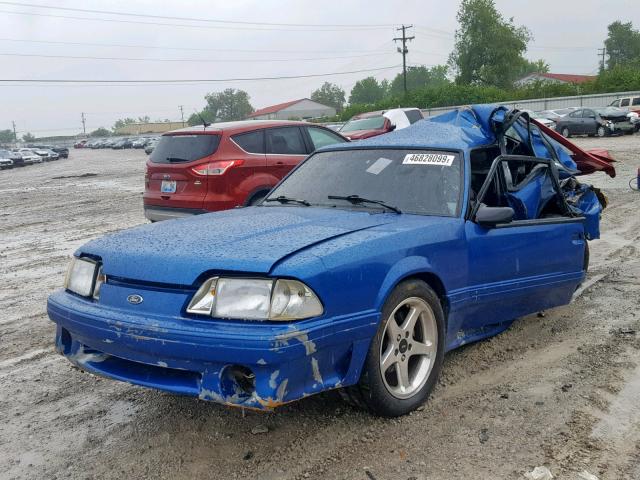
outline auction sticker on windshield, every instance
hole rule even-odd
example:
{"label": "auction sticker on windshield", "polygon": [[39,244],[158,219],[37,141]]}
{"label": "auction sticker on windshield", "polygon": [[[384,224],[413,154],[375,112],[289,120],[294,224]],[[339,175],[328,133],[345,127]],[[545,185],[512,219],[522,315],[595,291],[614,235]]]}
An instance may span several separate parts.
{"label": "auction sticker on windshield", "polygon": [[408,154],[404,156],[403,164],[420,165],[430,165],[451,166],[456,156],[446,154],[424,153],[414,153],[412,154]]}

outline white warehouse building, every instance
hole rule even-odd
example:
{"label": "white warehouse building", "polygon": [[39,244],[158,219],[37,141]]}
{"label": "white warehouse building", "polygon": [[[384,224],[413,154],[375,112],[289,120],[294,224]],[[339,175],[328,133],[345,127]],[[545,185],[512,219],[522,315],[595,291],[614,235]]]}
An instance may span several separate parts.
{"label": "white warehouse building", "polygon": [[336,115],[336,109],[332,107],[324,105],[307,98],[305,98],[267,107],[257,110],[248,116],[249,119],[262,120],[274,120],[307,119],[330,116]]}

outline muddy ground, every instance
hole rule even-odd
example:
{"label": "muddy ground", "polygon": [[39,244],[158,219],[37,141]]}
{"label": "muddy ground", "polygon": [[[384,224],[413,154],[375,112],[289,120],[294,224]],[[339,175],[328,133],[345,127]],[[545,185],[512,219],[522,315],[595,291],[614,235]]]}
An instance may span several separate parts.
{"label": "muddy ground", "polygon": [[[184,398],[96,377],[74,368],[53,350],[54,327],[45,314],[46,295],[61,285],[71,251],[93,237],[143,223],[142,196],[145,155],[139,151],[74,150],[67,160],[0,172],[0,479],[45,479],[141,478],[282,479],[315,478],[362,479],[520,479],[535,466],[546,465],[559,479],[576,479],[584,469],[602,479],[640,479],[640,227],[640,193],[632,193],[626,184],[640,164],[640,135],[622,138],[577,140],[581,145],[608,147],[619,161],[617,179],[596,173],[590,180],[604,189],[611,202],[602,219],[602,239],[592,242],[589,280],[572,305],[520,319],[504,333],[492,339],[462,348],[447,355],[441,381],[425,408],[397,420],[377,419],[343,404],[335,393],[313,397],[268,414],[243,412],[190,398]],[[267,433],[251,434],[256,425],[269,427]]]}

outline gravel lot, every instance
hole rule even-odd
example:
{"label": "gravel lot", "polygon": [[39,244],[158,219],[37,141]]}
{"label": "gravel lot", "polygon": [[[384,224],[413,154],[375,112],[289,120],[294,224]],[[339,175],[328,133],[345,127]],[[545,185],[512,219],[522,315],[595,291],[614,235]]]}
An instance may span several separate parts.
{"label": "gravel lot", "polygon": [[53,351],[54,328],[45,313],[47,294],[61,286],[70,253],[89,239],[145,222],[142,211],[143,170],[146,157],[141,151],[74,150],[67,160],[0,172],[0,478],[60,479],[127,478],[297,479],[301,478],[382,479],[520,479],[537,465],[547,465],[558,479],[577,479],[583,469],[603,479],[640,479],[640,276],[640,193],[631,192],[626,184],[640,164],[640,135],[620,138],[576,140],[583,146],[608,147],[617,159],[618,178],[595,174],[588,180],[604,189],[611,202],[602,221],[602,239],[591,243],[591,276],[572,305],[520,319],[505,334],[460,349],[447,355],[441,381],[425,408],[397,420],[376,419],[345,405],[333,394],[312,397],[269,414],[247,412],[102,379],[72,367]]}

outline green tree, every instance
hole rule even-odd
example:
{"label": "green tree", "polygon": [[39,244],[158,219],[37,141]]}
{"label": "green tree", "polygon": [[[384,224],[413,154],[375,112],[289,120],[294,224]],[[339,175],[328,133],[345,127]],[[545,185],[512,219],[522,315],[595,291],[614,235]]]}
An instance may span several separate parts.
{"label": "green tree", "polygon": [[[423,66],[411,66],[407,68],[407,91],[413,90],[426,87],[438,87],[450,83],[447,78],[448,68],[446,65],[440,65],[430,68]],[[404,83],[403,74],[399,73],[391,82],[389,90],[389,95],[404,95]]]}
{"label": "green tree", "polygon": [[188,126],[202,125],[204,120],[205,122],[210,124],[216,122],[216,117],[210,111],[205,108],[201,112],[192,114],[187,121]]}
{"label": "green tree", "polygon": [[608,55],[607,68],[612,69],[618,66],[631,65],[640,68],[640,31],[633,29],[632,22],[623,23],[619,21],[615,21],[608,26],[608,37],[605,41],[606,52]]}
{"label": "green tree", "polygon": [[342,111],[345,101],[345,91],[337,85],[327,82],[325,82],[322,86],[311,94],[311,100],[315,101],[324,105],[330,106],[335,108],[337,112]]}
{"label": "green tree", "polygon": [[228,88],[221,92],[209,93],[204,97],[207,103],[205,110],[209,112],[214,121],[231,121],[244,119],[255,110],[250,103],[250,98],[247,92],[237,89]]}
{"label": "green tree", "polygon": [[4,130],[0,130],[0,144],[12,143],[15,140],[13,131],[8,129]]}
{"label": "green tree", "polygon": [[385,89],[373,76],[362,79],[356,82],[350,93],[349,102],[351,104],[371,104],[380,101],[385,95]]}
{"label": "green tree", "polygon": [[487,85],[510,88],[518,77],[524,60],[523,56],[532,37],[528,29],[523,26],[515,26],[513,18],[506,20],[497,10],[493,0],[462,0],[457,16],[459,27],[456,31],[454,50],[450,55],[449,62],[457,74],[456,81],[461,84]]}
{"label": "green tree", "polygon": [[30,133],[28,132],[22,136],[22,140],[26,143],[28,143],[36,141],[36,137]]}
{"label": "green tree", "polygon": [[130,124],[136,123],[136,120],[132,118],[128,117],[123,119],[118,119],[114,124],[112,128],[114,132],[118,129]]}
{"label": "green tree", "polygon": [[521,66],[518,73],[518,79],[532,73],[548,73],[550,68],[548,64],[542,59],[535,61],[531,61],[523,59]]}
{"label": "green tree", "polygon": [[138,117],[137,123],[149,123],[150,121],[150,116],[147,115],[145,116]]}
{"label": "green tree", "polygon": [[103,127],[101,127],[89,133],[90,138],[91,137],[106,137],[111,135],[111,132],[107,129]]}

